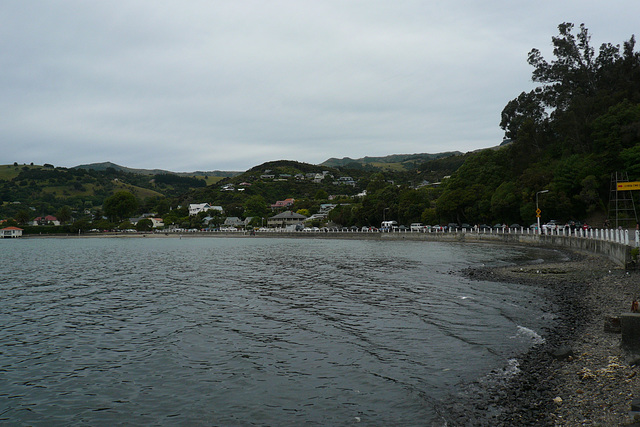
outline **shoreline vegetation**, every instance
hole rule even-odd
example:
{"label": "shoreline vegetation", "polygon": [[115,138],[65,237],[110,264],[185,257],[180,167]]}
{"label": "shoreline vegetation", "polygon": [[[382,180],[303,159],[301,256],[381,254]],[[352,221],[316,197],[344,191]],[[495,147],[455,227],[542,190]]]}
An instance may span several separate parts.
{"label": "shoreline vegetation", "polygon": [[[620,346],[621,337],[619,333],[605,331],[605,319],[629,312],[632,301],[640,296],[640,273],[626,270],[605,257],[563,249],[558,249],[567,256],[565,261],[536,264],[522,264],[503,267],[480,267],[467,269],[462,273],[471,279],[508,282],[543,288],[549,295],[548,311],[556,316],[555,327],[542,332],[544,342],[533,347],[525,354],[517,357],[517,367],[512,366],[512,374],[507,376],[507,370],[494,372],[472,383],[465,385],[440,408],[441,415],[449,426],[514,426],[518,425],[553,426],[603,425],[612,426],[636,425],[631,410],[632,400],[640,398],[640,355],[626,353]],[[191,233],[97,233],[85,235],[28,235],[27,238],[130,237],[243,237],[244,233],[207,234],[203,236]],[[288,237],[283,234],[273,233],[270,237]]]}

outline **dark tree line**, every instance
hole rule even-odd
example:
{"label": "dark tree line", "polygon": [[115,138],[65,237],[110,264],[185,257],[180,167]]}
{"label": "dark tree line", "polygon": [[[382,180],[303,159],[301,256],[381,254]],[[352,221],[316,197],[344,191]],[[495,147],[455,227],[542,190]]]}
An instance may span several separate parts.
{"label": "dark tree line", "polygon": [[543,189],[551,190],[541,200],[546,215],[560,219],[581,219],[597,213],[605,216],[611,172],[627,171],[631,180],[640,178],[640,54],[636,52],[634,36],[621,45],[602,44],[596,53],[590,42],[590,34],[583,24],[574,35],[574,24],[564,23],[558,26],[559,35],[552,37],[554,59],[546,60],[538,49],[531,49],[527,62],[533,67],[532,80],[540,85],[530,92],[523,92],[507,104],[502,112],[500,125],[505,131],[505,137],[514,140],[510,145],[493,153],[485,152],[470,157],[448,182],[438,203],[439,212],[453,221],[482,222],[491,218],[496,221],[532,222],[535,218],[535,193]]}

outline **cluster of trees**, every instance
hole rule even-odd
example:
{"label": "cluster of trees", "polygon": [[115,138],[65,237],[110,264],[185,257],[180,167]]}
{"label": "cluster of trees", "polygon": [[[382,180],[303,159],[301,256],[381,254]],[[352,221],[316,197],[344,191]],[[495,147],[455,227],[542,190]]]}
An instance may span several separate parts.
{"label": "cluster of trees", "polygon": [[527,224],[535,221],[535,196],[538,191],[549,190],[539,201],[546,218],[605,220],[612,174],[626,170],[631,180],[640,179],[640,54],[635,51],[635,40],[633,36],[621,46],[604,43],[595,54],[587,28],[582,24],[574,35],[574,24],[564,23],[558,26],[559,35],[552,37],[554,59],[548,62],[536,48],[529,53],[528,62],[534,68],[532,79],[541,85],[529,92],[524,92],[507,104],[502,112],[500,125],[505,131],[505,140],[512,142],[499,148],[443,159],[438,163],[426,163],[417,169],[425,170],[443,162],[460,162],[459,166],[439,188],[416,190],[403,185],[387,185],[387,181],[377,178],[370,182],[368,196],[361,202],[340,208],[331,215],[334,220],[347,225],[378,224],[383,216],[406,224],[415,221],[431,224],[452,222],[473,224],[498,222]]}
{"label": "cluster of trees", "polygon": [[626,171],[632,179],[640,178],[640,56],[636,50],[633,36],[621,46],[604,43],[596,56],[587,28],[582,24],[574,35],[574,24],[564,23],[558,26],[559,35],[552,38],[554,59],[548,62],[536,48],[530,51],[527,62],[534,68],[532,79],[541,85],[529,92],[524,92],[507,104],[502,113],[500,125],[513,142],[502,150],[481,152],[468,158],[447,183],[438,201],[438,212],[453,221],[473,223],[485,222],[490,218],[504,222],[533,222],[535,218],[535,193],[544,189],[550,190],[539,202],[549,217],[561,219],[578,219],[605,213],[612,173]]}

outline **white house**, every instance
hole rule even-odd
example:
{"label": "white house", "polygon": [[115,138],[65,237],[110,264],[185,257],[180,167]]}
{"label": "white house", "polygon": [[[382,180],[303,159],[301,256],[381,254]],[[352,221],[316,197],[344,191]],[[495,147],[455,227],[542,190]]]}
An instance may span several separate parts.
{"label": "white house", "polygon": [[211,210],[216,210],[222,212],[223,212],[223,208],[220,206],[214,206],[210,205],[207,203],[202,203],[198,204],[190,204],[189,207],[189,215],[192,216],[196,215],[200,212]]}
{"label": "white house", "polygon": [[52,225],[59,226],[60,222],[55,216],[51,215],[48,215],[44,217],[38,217],[34,219],[30,224],[36,226],[41,225]]}
{"label": "white house", "polygon": [[164,223],[162,218],[156,218],[150,217],[149,219],[151,220],[153,224],[153,228],[160,228],[164,227]]}
{"label": "white house", "polygon": [[207,210],[211,206],[207,203],[202,203],[198,204],[190,204],[189,207],[189,215],[192,216],[196,215],[200,212]]}
{"label": "white house", "polygon": [[0,230],[0,237],[5,238],[16,238],[22,236],[23,229],[16,227],[11,226],[1,229]]}

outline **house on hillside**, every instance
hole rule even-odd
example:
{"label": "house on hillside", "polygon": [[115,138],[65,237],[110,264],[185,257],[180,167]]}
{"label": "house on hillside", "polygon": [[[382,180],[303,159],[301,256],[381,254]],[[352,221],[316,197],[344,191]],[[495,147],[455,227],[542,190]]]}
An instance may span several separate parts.
{"label": "house on hillside", "polygon": [[333,182],[334,185],[346,185],[355,186],[356,184],[355,180],[352,177],[348,176],[344,176],[339,178],[338,179],[338,180]]}
{"label": "house on hillside", "polygon": [[287,199],[280,201],[276,201],[276,203],[271,205],[271,209],[273,210],[290,207],[294,204],[295,200],[296,199],[291,198],[287,198]]}
{"label": "house on hillside", "polygon": [[60,222],[55,216],[51,215],[48,215],[44,217],[36,217],[31,223],[31,225],[37,226],[42,225],[52,225],[59,226]]}
{"label": "house on hillside", "polygon": [[23,229],[17,227],[9,226],[11,227],[7,227],[0,229],[0,237],[5,238],[14,238],[21,237],[23,232]]}
{"label": "house on hillside", "polygon": [[233,216],[235,217],[227,217],[224,221],[223,226],[228,227],[232,227],[243,226],[244,222],[238,217]]}
{"label": "house on hillside", "polygon": [[280,227],[284,228],[289,225],[294,225],[303,223],[307,218],[306,216],[290,211],[286,211],[271,217],[268,220],[268,226],[273,227]]}
{"label": "house on hillside", "polygon": [[159,218],[149,217],[153,224],[153,228],[160,228],[164,227],[164,223],[162,218]]}
{"label": "house on hillside", "polygon": [[217,206],[211,205],[207,203],[201,203],[199,204],[190,204],[189,207],[189,215],[192,216],[196,215],[201,212],[206,211],[212,210],[216,210],[220,212],[223,212],[223,208],[221,206]]}
{"label": "house on hillside", "polygon": [[201,203],[197,204],[190,204],[189,207],[189,215],[192,216],[196,215],[200,212],[208,210],[211,206],[207,203]]}

